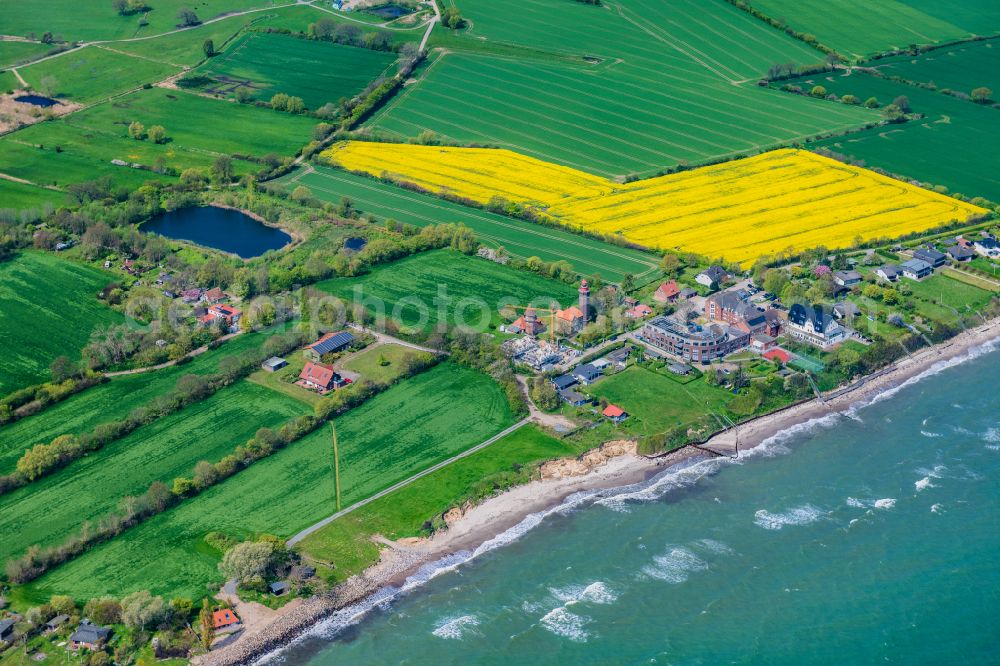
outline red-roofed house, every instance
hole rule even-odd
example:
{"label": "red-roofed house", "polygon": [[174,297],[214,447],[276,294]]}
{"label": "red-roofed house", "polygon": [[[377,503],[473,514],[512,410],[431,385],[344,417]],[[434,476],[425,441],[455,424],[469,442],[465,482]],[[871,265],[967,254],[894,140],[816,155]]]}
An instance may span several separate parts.
{"label": "red-roofed house", "polygon": [[783,365],[788,363],[791,359],[791,355],[785,350],[779,348],[775,348],[766,352],[762,355],[765,359],[779,363]]}
{"label": "red-roofed house", "polygon": [[122,265],[122,269],[129,274],[136,275],[138,271],[133,261],[129,259],[125,259]]}
{"label": "red-roofed house", "polygon": [[228,296],[220,287],[215,287],[210,289],[202,294],[201,299],[206,302],[212,304],[218,303],[228,298]]}
{"label": "red-roofed house", "polygon": [[534,309],[529,308],[525,312],[525,314],[506,327],[507,332],[516,334],[521,333],[530,336],[536,336],[545,330],[545,325],[539,319],[537,313]]}
{"label": "red-roofed house", "polygon": [[230,628],[240,624],[241,622],[240,618],[236,615],[234,611],[230,609],[222,609],[213,612],[213,628],[217,630],[226,628]]}
{"label": "red-roofed house", "polygon": [[602,414],[614,423],[616,424],[620,423],[626,419],[628,415],[624,410],[617,406],[612,404],[608,404],[603,411]]}
{"label": "red-roofed house", "polygon": [[576,306],[573,306],[556,312],[556,324],[559,331],[564,334],[573,335],[580,332],[583,328],[586,322],[586,317],[580,308]]}
{"label": "red-roofed house", "polygon": [[661,284],[656,290],[653,295],[654,300],[661,303],[670,303],[676,301],[680,293],[680,288],[675,280],[671,280]]}
{"label": "red-roofed house", "polygon": [[632,318],[642,318],[651,315],[653,311],[648,305],[640,303],[625,312],[625,316]]}
{"label": "red-roofed house", "polygon": [[298,385],[317,391],[322,394],[345,385],[346,381],[337,373],[332,365],[327,365],[310,362],[306,363],[299,376]]}
{"label": "red-roofed house", "polygon": [[243,312],[230,305],[224,304],[213,304],[207,308],[206,314],[198,318],[201,325],[209,325],[216,321],[221,320],[225,322],[226,328],[231,329],[237,326]]}

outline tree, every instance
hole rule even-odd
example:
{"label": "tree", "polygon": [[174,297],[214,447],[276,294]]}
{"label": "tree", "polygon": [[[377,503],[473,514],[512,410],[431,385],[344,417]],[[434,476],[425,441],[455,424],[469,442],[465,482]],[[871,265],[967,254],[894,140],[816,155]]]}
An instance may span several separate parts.
{"label": "tree", "polygon": [[289,97],[286,93],[277,93],[270,99],[270,106],[276,110],[286,110],[288,105]]}
{"label": "tree", "polygon": [[227,578],[236,580],[240,583],[246,583],[258,578],[265,578],[272,567],[275,555],[275,544],[265,541],[249,541],[238,544],[226,552],[219,567],[222,572]]}
{"label": "tree", "polygon": [[53,360],[49,367],[50,373],[54,381],[61,382],[69,378],[75,374],[77,369],[74,363],[66,356],[62,355]]}
{"label": "tree", "polygon": [[147,135],[150,140],[157,144],[165,143],[167,139],[166,131],[164,127],[159,125],[155,125],[148,128]]}
{"label": "tree", "polygon": [[827,90],[824,86],[820,85],[816,85],[811,89],[810,94],[811,96],[819,98],[825,98],[827,95]]}
{"label": "tree", "polygon": [[986,87],[977,87],[971,91],[971,99],[977,103],[987,103],[991,100],[992,94],[992,90]]}
{"label": "tree", "polygon": [[635,279],[633,274],[628,273],[623,276],[621,287],[623,292],[628,293],[635,289]]}
{"label": "tree", "polygon": [[151,625],[155,626],[168,620],[172,610],[165,602],[162,597],[152,596],[148,590],[140,590],[123,598],[121,603],[122,611],[122,622],[130,627],[145,630],[146,626]]}
{"label": "tree", "polygon": [[309,37],[320,40],[331,40],[335,32],[337,24],[334,20],[325,17],[319,19],[315,22],[308,25],[307,31]]}
{"label": "tree", "polygon": [[51,97],[55,95],[58,90],[58,82],[56,78],[50,75],[51,76],[46,76],[41,79],[39,90],[45,95]]}
{"label": "tree", "polygon": [[680,269],[682,265],[680,260],[677,255],[671,254],[666,254],[660,262],[659,267],[662,272],[668,275],[675,275]]}
{"label": "tree", "polygon": [[876,97],[871,96],[864,102],[864,106],[870,109],[874,109],[879,107],[879,103]]}
{"label": "tree", "polygon": [[305,107],[303,99],[297,96],[291,96],[286,99],[285,110],[291,113],[300,113],[304,111]]}
{"label": "tree", "polygon": [[908,97],[904,95],[900,95],[893,100],[892,104],[896,106],[904,113],[909,113],[911,110],[910,103]]}
{"label": "tree", "polygon": [[777,269],[769,269],[765,275],[762,286],[766,292],[773,294],[781,294],[789,281],[787,274],[783,270]]}
{"label": "tree", "polygon": [[213,614],[207,596],[203,601],[202,607],[199,613],[199,621],[201,629],[200,636],[202,647],[206,650],[210,649],[214,634],[214,627]]}
{"label": "tree", "polygon": [[905,115],[902,109],[897,104],[888,104],[882,111],[883,116],[888,122],[893,123],[901,122],[905,119]]}
{"label": "tree", "polygon": [[306,187],[302,185],[298,185],[292,192],[290,196],[293,201],[300,202],[306,201],[310,199],[312,195],[310,190]]}
{"label": "tree", "polygon": [[206,57],[210,58],[215,55],[215,51],[214,42],[212,39],[206,39],[203,43],[203,51]]}
{"label": "tree", "polygon": [[841,102],[845,104],[854,105],[859,104],[859,99],[854,95],[850,94],[846,94],[841,98]]}
{"label": "tree", "polygon": [[214,161],[210,171],[210,175],[213,182],[220,184],[225,184],[231,182],[234,177],[234,170],[232,160],[228,155],[219,155]]}
{"label": "tree", "polygon": [[127,14],[129,8],[127,0],[112,0],[112,5],[114,9],[118,14],[123,16]]}
{"label": "tree", "polygon": [[196,25],[200,23],[200,21],[194,11],[187,7],[183,7],[177,12],[178,25],[181,27],[188,27]]}
{"label": "tree", "polygon": [[133,121],[128,128],[128,133],[131,138],[135,140],[141,140],[145,138],[146,132],[144,125],[137,121]]}
{"label": "tree", "polygon": [[441,21],[444,26],[451,29],[457,29],[464,26],[464,21],[457,7],[452,6],[445,9],[445,10],[441,15]]}
{"label": "tree", "polygon": [[97,599],[92,599],[84,605],[83,615],[95,623],[103,625],[120,623],[122,608],[118,601],[108,595]]}

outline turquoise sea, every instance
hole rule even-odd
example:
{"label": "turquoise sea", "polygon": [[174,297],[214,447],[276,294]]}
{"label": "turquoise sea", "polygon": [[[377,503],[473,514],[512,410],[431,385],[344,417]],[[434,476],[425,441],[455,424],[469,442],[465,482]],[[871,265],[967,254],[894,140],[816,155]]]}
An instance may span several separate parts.
{"label": "turquoise sea", "polygon": [[789,432],[736,461],[709,461],[663,475],[644,485],[573,500],[545,517],[535,516],[474,554],[466,553],[421,573],[402,593],[360,604],[317,626],[294,646],[268,658],[267,662],[317,666],[355,664],[977,664],[1000,663],[1000,415],[1000,351],[982,347],[961,363],[938,368],[846,416],[832,416]]}

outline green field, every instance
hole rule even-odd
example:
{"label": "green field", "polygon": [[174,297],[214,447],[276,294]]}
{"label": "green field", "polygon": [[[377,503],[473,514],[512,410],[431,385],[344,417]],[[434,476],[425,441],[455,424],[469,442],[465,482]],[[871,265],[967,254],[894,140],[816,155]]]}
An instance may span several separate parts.
{"label": "green field", "polygon": [[0,336],[4,351],[0,375],[0,394],[49,379],[48,367],[55,358],[62,355],[78,360],[93,330],[99,327],[124,322],[124,317],[97,300],[97,293],[115,278],[112,274],[59,258],[53,254],[26,250],[13,259],[0,263]]}
{"label": "green field", "polygon": [[[473,25],[462,40],[447,35],[448,54],[434,60],[411,86],[376,115],[371,125],[397,138],[415,137],[427,128],[456,141],[498,144],[538,158],[610,177],[633,173],[648,175],[667,167],[753,151],[814,134],[860,126],[875,116],[864,109],[825,107],[811,100],[782,98],[756,86],[757,79],[775,62],[815,63],[823,55],[720,0],[682,0],[666,6],[652,0],[630,0],[611,9],[562,0],[529,0],[513,11],[494,0],[459,0],[458,5]],[[551,54],[549,63],[539,57],[538,52]]]}
{"label": "green field", "polygon": [[912,44],[935,44],[965,38],[973,34],[988,35],[1000,30],[1000,10],[996,4],[987,0],[959,0],[947,3],[931,2],[927,0],[832,0],[828,2],[800,2],[796,0],[750,0],[751,5],[773,18],[784,19],[794,30],[814,35],[824,44],[847,56],[863,56],[894,49],[905,48]]}
{"label": "green field", "polygon": [[377,561],[380,548],[369,539],[376,534],[392,539],[422,535],[424,522],[440,515],[450,507],[473,494],[484,494],[492,490],[492,484],[483,480],[495,475],[515,475],[514,466],[576,455],[578,451],[568,441],[555,439],[536,427],[528,425],[519,429],[479,452],[458,461],[331,523],[304,539],[295,549],[321,561],[333,563],[337,567],[332,573],[337,580],[342,580]]}
{"label": "green field", "polygon": [[[127,95],[112,102],[94,106],[56,121],[38,124],[7,136],[0,143],[0,171],[37,183],[64,185],[109,174],[115,182],[134,188],[146,181],[166,178],[154,172],[111,165],[112,159],[152,166],[161,157],[166,167],[180,171],[190,167],[208,168],[219,154],[262,155],[270,153],[291,156],[309,140],[316,120],[256,107],[214,100],[179,91],[155,88]],[[131,121],[139,121],[147,127],[161,124],[166,130],[169,141],[162,145],[128,138],[127,131]],[[233,166],[238,174],[259,168],[257,164],[237,159]]]}
{"label": "green field", "polygon": [[9,473],[24,450],[37,443],[47,443],[57,436],[64,434],[80,434],[90,431],[98,424],[126,417],[132,409],[144,405],[155,397],[172,391],[180,377],[189,374],[209,374],[218,372],[220,359],[259,347],[265,339],[265,334],[251,333],[235,337],[216,349],[197,356],[190,362],[147,373],[120,376],[83,391],[49,407],[40,413],[0,427],[0,474]]}
{"label": "green field", "polygon": [[137,88],[147,83],[155,83],[181,71],[178,67],[118,53],[100,46],[87,46],[18,70],[22,77],[36,90],[44,90],[44,79],[54,80],[52,93],[55,97],[77,103],[86,104],[105,99],[113,95]]}
{"label": "green field", "polygon": [[582,391],[598,398],[602,397],[625,410],[629,415],[624,427],[633,432],[645,435],[661,433],[678,426],[692,423],[711,412],[719,413],[732,398],[732,394],[721,388],[711,386],[700,380],[684,383],[644,368],[632,366],[624,371],[603,379]]}
{"label": "green field", "polygon": [[396,54],[324,42],[299,39],[279,34],[249,33],[237,39],[224,53],[209,60],[194,74],[213,78],[216,82],[208,85],[207,89],[229,96],[235,95],[237,89],[243,88],[256,99],[267,101],[278,92],[301,97],[308,109],[316,109],[327,103],[335,103],[342,98],[351,98],[391,66],[396,60]]}
{"label": "green field", "polygon": [[823,85],[827,91],[839,95],[852,94],[863,100],[873,96],[885,106],[901,95],[907,97],[913,112],[924,114],[923,119],[822,140],[809,145],[823,147],[864,161],[866,166],[877,167],[927,183],[946,186],[950,192],[1000,201],[1000,171],[996,170],[994,156],[1000,149],[1000,133],[996,132],[997,110],[936,92],[855,72],[849,78],[837,75],[806,77],[790,81],[808,91],[815,84]]}
{"label": "green field", "polygon": [[49,45],[32,42],[4,41],[0,41],[0,68],[10,66],[26,59],[40,56],[51,48]]}
{"label": "green field", "polygon": [[392,263],[376,267],[360,278],[336,278],[317,283],[317,288],[352,303],[360,303],[379,315],[388,316],[408,327],[418,327],[423,313],[423,328],[445,321],[450,324],[456,324],[456,313],[461,313],[469,327],[479,328],[483,322],[499,322],[498,310],[501,304],[541,305],[553,299],[565,305],[575,302],[577,294],[574,286],[505,267],[481,258],[465,256],[450,249],[421,253]]}
{"label": "green field", "polygon": [[141,495],[156,479],[170,485],[177,476],[191,477],[194,466],[203,459],[215,463],[252,437],[259,427],[277,428],[296,415],[312,412],[306,405],[244,380],[203,400],[145,426],[60,470],[0,498],[0,530],[5,536],[0,545],[0,557],[3,561],[20,555],[29,545],[56,546],[79,530],[84,521],[96,522],[117,509],[119,500],[127,495]]}
{"label": "green field", "polygon": [[1000,41],[993,40],[959,44],[931,51],[919,56],[899,56],[876,61],[870,64],[881,73],[887,76],[897,76],[907,81],[936,85],[938,89],[949,89],[969,94],[972,89],[985,86],[1000,95]]}
{"label": "green field", "polygon": [[[46,598],[58,589],[83,599],[106,594],[119,596],[136,589],[149,589],[155,594],[199,598],[207,592],[206,582],[220,580],[216,565],[220,556],[203,541],[204,534],[217,530],[239,537],[265,532],[287,537],[334,512],[334,486],[330,457],[330,430],[328,426],[255,464],[235,476],[40,578],[26,590],[27,594]],[[496,383],[479,373],[446,362],[392,388],[336,420],[344,505],[350,505],[494,435],[514,421],[505,398]]]}
{"label": "green field", "polygon": [[390,382],[396,379],[399,375],[400,362],[409,357],[414,356],[430,357],[429,353],[420,351],[397,344],[382,344],[365,350],[350,357],[341,364],[346,369],[360,374],[363,378],[378,382]]}
{"label": "green field", "polygon": [[2,179],[0,179],[0,208],[9,208],[22,210],[31,208],[40,209],[47,203],[58,206],[67,202],[68,198],[64,193]]}
{"label": "green field", "polygon": [[611,245],[565,231],[470,208],[429,195],[421,194],[341,170],[317,166],[312,172],[300,171],[282,180],[290,188],[300,185],[307,187],[313,196],[321,200],[338,203],[345,195],[364,213],[421,227],[441,223],[461,223],[473,230],[483,243],[495,248],[503,246],[512,256],[524,259],[535,255],[547,262],[567,260],[583,275],[598,273],[605,279],[620,282],[625,274],[631,273],[640,284],[661,274],[657,268],[658,258],[636,251]]}

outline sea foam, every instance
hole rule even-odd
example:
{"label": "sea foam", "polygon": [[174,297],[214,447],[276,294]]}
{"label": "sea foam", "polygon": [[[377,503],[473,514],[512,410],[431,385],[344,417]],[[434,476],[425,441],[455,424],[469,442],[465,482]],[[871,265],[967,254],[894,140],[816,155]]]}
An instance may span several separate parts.
{"label": "sea foam", "polygon": [[540,625],[554,634],[576,642],[586,642],[589,635],[585,627],[592,619],[572,613],[562,606],[550,611],[540,619]]}
{"label": "sea foam", "polygon": [[642,573],[652,578],[674,584],[684,583],[693,572],[704,570],[708,568],[708,564],[686,548],[680,546],[671,548],[665,555],[653,557],[653,564],[643,567]]}
{"label": "sea foam", "polygon": [[437,626],[432,632],[433,635],[443,639],[448,639],[452,640],[461,639],[468,632],[472,630],[480,624],[479,620],[473,615],[463,615],[456,617],[451,617],[446,619]]}
{"label": "sea foam", "polygon": [[787,526],[798,526],[810,524],[820,519],[826,513],[818,508],[808,504],[792,508],[782,512],[776,513],[761,509],[756,512],[754,522],[759,526],[769,530],[779,530]]}

